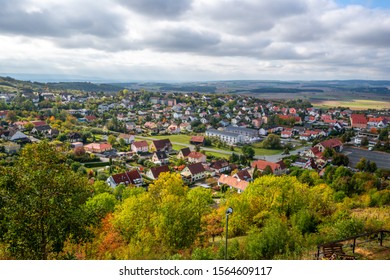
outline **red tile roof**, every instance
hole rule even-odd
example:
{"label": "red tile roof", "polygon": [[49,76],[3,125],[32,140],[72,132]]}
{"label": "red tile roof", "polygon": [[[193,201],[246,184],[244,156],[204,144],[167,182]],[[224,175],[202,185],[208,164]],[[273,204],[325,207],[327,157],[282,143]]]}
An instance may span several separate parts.
{"label": "red tile roof", "polygon": [[253,169],[256,165],[258,170],[265,170],[266,167],[269,165],[274,173],[276,169],[280,169],[282,168],[281,164],[267,161],[263,160],[259,160],[252,162],[251,166]]}
{"label": "red tile roof", "polygon": [[193,151],[188,155],[188,158],[192,158],[199,159],[205,156],[205,155],[199,152]]}
{"label": "red tile roof", "polygon": [[136,141],[131,145],[134,145],[137,149],[145,147],[148,147],[148,145],[147,141]]}
{"label": "red tile roof", "polygon": [[192,136],[190,142],[201,143],[203,143],[205,139],[205,137],[203,136]]}
{"label": "red tile roof", "polygon": [[223,174],[220,177],[218,180],[219,183],[227,185],[243,191],[246,189],[249,184],[249,182]]}

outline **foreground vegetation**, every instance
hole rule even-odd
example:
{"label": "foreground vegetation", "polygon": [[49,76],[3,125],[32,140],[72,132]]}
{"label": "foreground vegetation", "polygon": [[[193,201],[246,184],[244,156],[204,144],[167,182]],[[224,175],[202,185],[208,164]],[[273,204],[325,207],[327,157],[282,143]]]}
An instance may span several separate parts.
{"label": "foreground vegetation", "polygon": [[[178,174],[163,173],[159,179],[150,184],[148,189],[120,186],[115,189],[109,188],[103,180],[88,181],[87,176],[73,171],[67,154],[56,149],[46,142],[27,145],[13,167],[0,167],[0,259],[223,259],[224,245],[220,237],[224,235],[225,211],[228,206],[235,210],[229,219],[229,259],[299,259],[312,257],[317,244],[379,229],[390,229],[389,207],[390,201],[389,183],[379,172],[375,174],[363,172],[353,174],[345,167],[329,167],[322,178],[314,171],[297,171],[292,175],[279,177],[268,175],[259,177],[241,194],[231,191],[216,194],[210,189],[198,188],[187,188]],[[218,205],[213,200],[214,195],[221,198]],[[385,259],[390,256],[382,255]]]}

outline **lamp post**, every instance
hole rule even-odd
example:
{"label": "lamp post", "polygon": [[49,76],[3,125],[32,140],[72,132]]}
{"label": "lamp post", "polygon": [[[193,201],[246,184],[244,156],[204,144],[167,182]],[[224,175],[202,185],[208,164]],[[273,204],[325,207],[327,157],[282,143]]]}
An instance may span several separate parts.
{"label": "lamp post", "polygon": [[228,220],[229,215],[233,213],[233,210],[230,206],[226,211],[226,231],[225,248],[225,260],[227,260],[227,254],[228,238]]}

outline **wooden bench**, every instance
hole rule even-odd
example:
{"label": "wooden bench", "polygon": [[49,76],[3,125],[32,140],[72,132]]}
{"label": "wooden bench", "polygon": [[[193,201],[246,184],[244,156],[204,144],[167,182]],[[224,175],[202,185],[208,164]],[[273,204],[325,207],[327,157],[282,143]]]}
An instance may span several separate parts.
{"label": "wooden bench", "polygon": [[349,255],[345,254],[345,253],[342,248],[343,246],[343,244],[339,243],[336,243],[332,244],[322,245],[323,253],[323,257],[326,259],[336,259],[349,260],[353,260],[356,258],[353,256]]}

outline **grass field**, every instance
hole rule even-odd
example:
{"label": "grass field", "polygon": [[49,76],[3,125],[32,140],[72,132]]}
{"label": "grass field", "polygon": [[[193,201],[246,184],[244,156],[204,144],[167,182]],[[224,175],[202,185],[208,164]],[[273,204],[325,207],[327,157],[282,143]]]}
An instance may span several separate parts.
{"label": "grass field", "polygon": [[180,135],[163,135],[151,136],[151,138],[162,139],[166,139],[166,138],[170,139],[171,142],[176,142],[185,144],[189,144],[191,137],[192,136],[184,135],[178,134]]}
{"label": "grass field", "polygon": [[350,100],[324,100],[312,101],[312,104],[315,106],[327,108],[334,107],[349,107],[349,108],[354,110],[365,109],[381,109],[390,108],[390,101],[371,100],[357,99],[354,99]]}
{"label": "grass field", "polygon": [[231,156],[229,154],[219,153],[217,152],[205,151],[205,154],[208,155],[212,155],[219,158],[223,158],[227,159]]}

